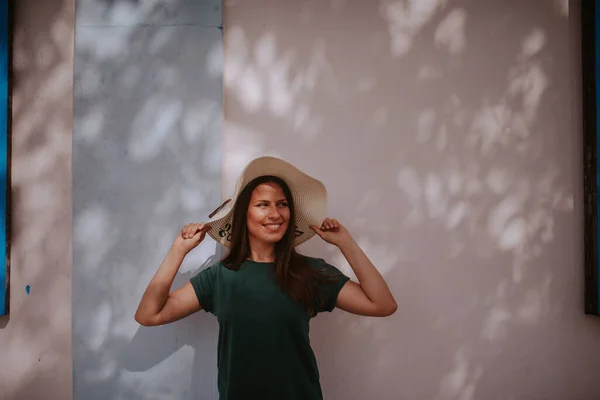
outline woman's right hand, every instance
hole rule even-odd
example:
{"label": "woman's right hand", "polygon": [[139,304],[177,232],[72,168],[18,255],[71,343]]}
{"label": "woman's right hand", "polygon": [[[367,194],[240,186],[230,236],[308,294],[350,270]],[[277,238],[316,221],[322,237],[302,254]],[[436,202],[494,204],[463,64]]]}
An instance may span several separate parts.
{"label": "woman's right hand", "polygon": [[182,229],[180,233],[175,239],[174,246],[180,249],[186,253],[186,254],[200,244],[204,240],[206,233],[212,228],[209,226],[207,226],[203,223],[191,223],[185,225]]}

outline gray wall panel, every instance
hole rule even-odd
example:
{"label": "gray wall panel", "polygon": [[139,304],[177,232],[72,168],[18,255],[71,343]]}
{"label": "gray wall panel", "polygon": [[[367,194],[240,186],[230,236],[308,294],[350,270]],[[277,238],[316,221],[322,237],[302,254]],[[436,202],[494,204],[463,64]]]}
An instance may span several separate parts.
{"label": "gray wall panel", "polygon": [[[222,42],[220,1],[96,1],[86,0],[77,3],[75,58],[75,102],[73,163],[74,237],[73,310],[74,358],[74,399],[216,399],[216,321],[204,312],[165,327],[141,328],[133,318],[139,299],[182,225],[191,221],[201,221],[221,200],[221,50]],[[207,240],[188,256],[173,286],[178,286],[220,255],[213,241]]]}

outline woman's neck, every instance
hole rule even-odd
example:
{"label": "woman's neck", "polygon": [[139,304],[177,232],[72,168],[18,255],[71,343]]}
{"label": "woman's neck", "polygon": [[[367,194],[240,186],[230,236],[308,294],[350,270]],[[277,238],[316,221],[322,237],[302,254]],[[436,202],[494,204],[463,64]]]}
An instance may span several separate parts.
{"label": "woman's neck", "polygon": [[250,240],[250,252],[248,256],[249,259],[258,262],[275,262],[275,246],[272,244],[257,243],[253,243]]}
{"label": "woman's neck", "polygon": [[268,257],[264,257],[253,255],[252,254],[248,257],[248,261],[249,260],[260,263],[272,263],[275,261],[275,257],[274,256]]}

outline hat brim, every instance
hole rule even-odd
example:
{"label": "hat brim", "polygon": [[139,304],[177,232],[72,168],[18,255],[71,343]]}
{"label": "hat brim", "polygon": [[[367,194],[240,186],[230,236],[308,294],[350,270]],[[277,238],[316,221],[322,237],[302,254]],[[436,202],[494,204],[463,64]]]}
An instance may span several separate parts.
{"label": "hat brim", "polygon": [[324,184],[318,180],[306,174],[291,164],[274,157],[261,157],[254,160],[247,165],[237,181],[234,197],[229,199],[213,212],[205,224],[212,228],[207,233],[216,241],[229,249],[231,242],[231,227],[233,210],[237,199],[242,190],[253,180],[261,176],[270,175],[278,177],[284,181],[290,188],[295,206],[296,216],[294,246],[298,246],[310,239],[316,234],[309,226],[314,225],[320,226],[326,215],[327,209],[327,192]]}

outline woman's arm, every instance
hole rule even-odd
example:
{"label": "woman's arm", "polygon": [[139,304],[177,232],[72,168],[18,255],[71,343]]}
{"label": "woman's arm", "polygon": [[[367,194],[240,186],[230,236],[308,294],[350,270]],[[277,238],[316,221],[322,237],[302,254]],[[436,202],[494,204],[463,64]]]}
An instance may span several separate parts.
{"label": "woman's arm", "polygon": [[209,228],[201,224],[187,224],[175,240],[170,250],[146,289],[143,295],[135,315],[135,320],[142,325],[147,326],[161,325],[176,321],[202,309],[202,307],[190,282],[170,293],[173,281],[187,253],[197,246],[204,238]]}
{"label": "woman's arm", "polygon": [[341,309],[356,314],[370,316],[378,316],[382,317],[391,315],[397,310],[397,304],[384,279],[363,251],[352,238],[349,242],[343,243],[338,247],[352,268],[360,284],[350,281],[345,284],[338,295],[336,306]]}
{"label": "woman's arm", "polygon": [[360,315],[381,317],[391,315],[397,310],[397,304],[384,279],[360,247],[354,240],[346,229],[337,220],[327,218],[320,228],[312,227],[319,236],[328,242],[337,246],[340,250],[350,265],[357,277],[359,284],[349,281],[345,284],[338,294],[336,306],[345,311]]}

